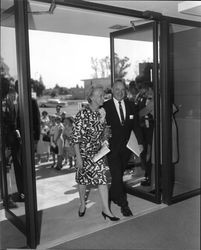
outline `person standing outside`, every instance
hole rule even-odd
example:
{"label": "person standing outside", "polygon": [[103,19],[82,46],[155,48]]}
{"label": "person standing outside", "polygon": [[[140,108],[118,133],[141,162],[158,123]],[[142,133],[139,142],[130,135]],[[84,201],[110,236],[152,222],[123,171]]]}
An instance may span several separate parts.
{"label": "person standing outside", "polygon": [[107,125],[111,127],[112,136],[109,140],[110,150],[111,150],[107,156],[111,175],[112,179],[109,194],[110,201],[112,201],[121,207],[121,211],[124,216],[132,216],[132,213],[129,207],[123,182],[123,175],[124,171],[127,167],[128,161],[131,155],[131,151],[126,146],[128,141],[130,137],[131,131],[133,130],[140,145],[140,149],[142,150],[142,140],[140,128],[138,124],[138,115],[135,110],[132,104],[126,97],[126,88],[125,84],[123,80],[119,79],[114,82],[112,90],[113,98],[112,98],[104,103],[103,106],[106,112],[106,119]]}
{"label": "person standing outside", "polygon": [[62,117],[61,105],[60,107],[59,103],[56,107],[56,111],[55,115],[58,116]]}
{"label": "person standing outside", "polygon": [[55,168],[56,170],[60,170],[62,169],[63,155],[64,141],[63,137],[63,133],[64,127],[61,121],[61,117],[60,116],[56,116],[55,121],[56,124],[54,134],[53,140],[54,144],[58,146],[57,162],[57,166]]}

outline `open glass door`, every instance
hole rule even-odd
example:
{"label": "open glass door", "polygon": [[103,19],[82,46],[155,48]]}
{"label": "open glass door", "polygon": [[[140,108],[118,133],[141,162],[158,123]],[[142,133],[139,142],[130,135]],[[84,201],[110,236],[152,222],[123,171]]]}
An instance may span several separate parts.
{"label": "open glass door", "polygon": [[164,23],[163,31],[166,31],[168,37],[166,40],[166,50],[168,65],[167,75],[164,76],[165,78],[162,84],[167,86],[167,91],[162,93],[162,99],[166,101],[162,104],[164,112],[163,125],[167,124],[167,113],[171,114],[169,117],[169,129],[165,131],[166,139],[164,141],[164,150],[169,157],[162,164],[169,167],[162,167],[162,177],[164,180],[163,186],[164,194],[163,196],[164,202],[168,204],[179,201],[200,193],[200,120],[201,116],[200,109],[201,85],[200,87],[201,77],[200,44],[201,38],[201,24],[199,23],[187,21],[185,22],[171,22]]}
{"label": "open glass door", "polygon": [[32,155],[33,148],[30,122],[31,112],[29,77],[29,63],[27,43],[28,39],[26,25],[27,20],[26,9],[27,1],[22,1],[6,0],[1,2],[1,87],[0,91],[1,95],[0,104],[1,123],[0,154],[2,190],[2,198],[5,210],[6,218],[10,220],[19,230],[23,232],[26,237],[25,244],[23,247],[28,246],[32,248],[36,248],[36,217],[35,215],[37,210],[35,190],[33,179],[32,162],[33,162]]}
{"label": "open glass door", "polygon": [[[127,97],[131,99],[134,105],[138,108],[140,117],[139,122],[145,143],[144,148],[144,155],[141,154],[141,157],[137,157],[133,154],[128,165],[128,169],[124,173],[124,182],[128,192],[135,195],[160,204],[159,172],[160,162],[160,122],[159,118],[160,114],[159,88],[158,79],[158,22],[143,20],[133,23],[133,27],[111,33],[110,35],[111,43],[111,70],[112,82],[118,78],[123,78],[128,86],[128,93]],[[148,111],[148,107],[152,108]]]}

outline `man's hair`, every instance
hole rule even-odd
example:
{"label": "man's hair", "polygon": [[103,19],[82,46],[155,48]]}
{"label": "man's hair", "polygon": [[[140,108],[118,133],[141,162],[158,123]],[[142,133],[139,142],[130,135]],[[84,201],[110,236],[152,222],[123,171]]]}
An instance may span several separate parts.
{"label": "man's hair", "polygon": [[113,88],[118,82],[121,82],[125,87],[126,90],[126,85],[125,80],[121,78],[117,78],[117,80],[116,78],[113,84]]}
{"label": "man's hair", "polygon": [[148,89],[150,86],[152,89],[152,84],[148,78],[143,75],[138,75],[135,79],[135,80],[137,87],[137,88],[141,89],[144,88]]}
{"label": "man's hair", "polygon": [[10,86],[10,82],[9,79],[3,76],[0,77],[1,87],[1,95],[2,99],[4,99],[8,93],[9,91]]}

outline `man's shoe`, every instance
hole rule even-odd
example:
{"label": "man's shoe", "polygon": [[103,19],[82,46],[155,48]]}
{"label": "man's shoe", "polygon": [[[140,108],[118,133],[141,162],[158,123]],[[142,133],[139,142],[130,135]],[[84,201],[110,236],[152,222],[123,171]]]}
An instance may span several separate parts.
{"label": "man's shoe", "polygon": [[142,181],[141,182],[141,186],[150,186],[151,184],[151,183],[150,179],[146,179]]}
{"label": "man's shoe", "polygon": [[122,216],[128,217],[133,215],[129,207],[128,206],[124,206],[122,207],[121,208],[121,213],[124,215]]}
{"label": "man's shoe", "polygon": [[17,194],[12,197],[12,200],[15,202],[24,202],[25,201],[25,197],[23,193],[19,193]]}

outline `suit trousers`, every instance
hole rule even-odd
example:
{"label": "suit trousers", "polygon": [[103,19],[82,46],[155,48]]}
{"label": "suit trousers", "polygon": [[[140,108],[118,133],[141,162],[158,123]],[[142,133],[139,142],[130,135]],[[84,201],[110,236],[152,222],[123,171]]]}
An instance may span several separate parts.
{"label": "suit trousers", "polygon": [[8,136],[7,140],[8,138],[9,145],[11,149],[11,154],[12,156],[14,169],[16,182],[18,192],[20,193],[24,193],[24,182],[23,177],[22,160],[21,149],[21,145],[19,141],[19,138],[17,138],[16,133],[15,131],[12,131]]}
{"label": "suit trousers", "polygon": [[123,181],[123,175],[128,163],[131,154],[130,150],[129,150],[124,146],[117,152],[112,152],[108,154],[108,161],[110,169],[111,179],[112,177],[111,185],[109,191],[109,196],[110,200],[112,200],[118,205],[122,207],[122,206],[126,206],[128,205],[126,193]]}

